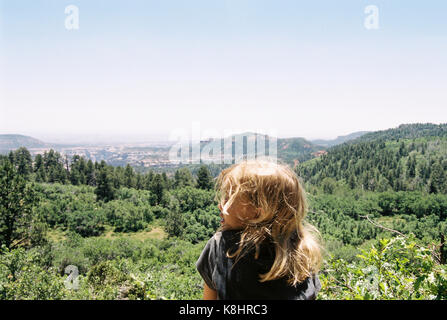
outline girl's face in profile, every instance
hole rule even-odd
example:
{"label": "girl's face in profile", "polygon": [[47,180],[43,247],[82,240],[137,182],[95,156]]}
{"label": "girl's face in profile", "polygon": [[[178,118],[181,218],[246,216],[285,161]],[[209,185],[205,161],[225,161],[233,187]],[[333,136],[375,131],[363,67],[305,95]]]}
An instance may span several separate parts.
{"label": "girl's face in profile", "polygon": [[255,217],[256,213],[250,206],[242,204],[242,203],[236,200],[233,203],[227,211],[229,213],[228,215],[223,213],[223,209],[220,203],[218,206],[221,212],[220,214],[221,220],[221,226],[225,229],[233,230],[236,229],[242,229],[244,226],[244,220],[251,219]]}

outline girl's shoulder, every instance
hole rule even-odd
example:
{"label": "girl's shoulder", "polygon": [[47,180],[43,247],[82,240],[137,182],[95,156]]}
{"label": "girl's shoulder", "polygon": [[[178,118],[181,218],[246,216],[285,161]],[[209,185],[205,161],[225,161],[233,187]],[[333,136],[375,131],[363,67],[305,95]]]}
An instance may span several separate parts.
{"label": "girl's shoulder", "polygon": [[[216,235],[219,237],[225,239],[223,240],[228,240],[240,238],[240,236],[242,232],[242,230],[223,230],[216,232],[215,237]],[[219,234],[221,235],[218,235]]]}
{"label": "girl's shoulder", "polygon": [[[207,250],[210,251],[214,255],[221,255],[228,258],[228,253],[235,253],[239,248],[243,230],[222,230],[216,232],[210,239],[207,244]],[[260,244],[258,255],[256,252],[256,248],[252,245],[245,245],[242,249],[240,256],[241,259],[251,263],[262,264],[272,264],[275,254],[274,246],[270,239],[267,239]]]}
{"label": "girl's shoulder", "polygon": [[222,231],[217,231],[210,240],[211,244],[216,246],[220,248],[225,248],[238,244],[240,240],[241,231],[237,230],[220,230]]}

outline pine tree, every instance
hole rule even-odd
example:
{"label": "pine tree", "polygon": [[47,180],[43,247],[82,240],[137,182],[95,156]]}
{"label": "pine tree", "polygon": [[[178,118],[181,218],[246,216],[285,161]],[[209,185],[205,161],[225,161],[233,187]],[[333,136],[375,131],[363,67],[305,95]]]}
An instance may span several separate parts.
{"label": "pine tree", "polygon": [[134,188],[136,184],[136,180],[134,174],[133,168],[128,164],[127,164],[125,168],[124,175],[124,185],[128,188]]}
{"label": "pine tree", "polygon": [[87,184],[87,165],[85,160],[84,157],[80,157],[79,161],[79,165],[78,169],[80,174],[80,184],[84,185]]}
{"label": "pine tree", "polygon": [[[116,189],[122,188],[120,187],[123,186],[127,186],[125,176],[125,168],[119,166],[119,167],[114,168],[111,173],[113,177],[113,184]],[[105,162],[104,160],[104,165],[106,165]]]}
{"label": "pine tree", "polygon": [[74,155],[72,159],[69,178],[72,185],[77,185],[81,184],[81,174],[79,168],[80,155]]}
{"label": "pine tree", "polygon": [[156,196],[156,205],[161,204],[162,200],[164,196],[165,190],[165,184],[164,182],[161,174],[155,174],[153,179],[151,183],[150,191]]}
{"label": "pine tree", "polygon": [[169,236],[173,236],[180,237],[183,233],[185,223],[182,212],[181,213],[179,201],[174,197],[172,195],[171,197],[168,209],[169,209],[169,213],[167,214],[166,219],[169,223],[166,224],[166,232],[167,232]]}
{"label": "pine tree", "polygon": [[154,174],[152,169],[146,174],[144,176],[144,189],[147,190],[151,190],[151,186]]}
{"label": "pine tree", "polygon": [[162,172],[162,178],[165,188],[165,189],[169,190],[170,188],[170,182],[168,177],[167,176],[166,172]]}
{"label": "pine tree", "polygon": [[189,169],[187,168],[181,168],[177,170],[176,171],[174,177],[174,188],[181,188],[187,186],[193,186],[194,184],[194,179]]}
{"label": "pine tree", "polygon": [[21,176],[9,161],[2,161],[0,165],[0,246],[4,244],[8,248],[13,248],[23,244],[30,239],[33,229],[33,225],[35,221],[33,212],[33,208],[37,202],[37,198],[32,185],[28,185],[22,175]]}
{"label": "pine tree", "polygon": [[354,175],[352,173],[349,177],[348,183],[350,188],[353,189],[356,187],[356,180]]}
{"label": "pine tree", "polygon": [[96,177],[95,168],[92,161],[93,160],[89,160],[87,164],[86,175],[86,184],[90,186],[96,186]]}
{"label": "pine tree", "polygon": [[206,165],[202,165],[199,169],[197,175],[197,187],[201,189],[208,190],[213,189],[214,185],[213,179],[209,170]]}
{"label": "pine tree", "polygon": [[115,190],[111,176],[110,170],[109,170],[108,166],[102,166],[100,169],[99,174],[97,178],[97,188],[95,189],[95,193],[97,196],[97,200],[101,200],[105,202],[112,201],[115,197]]}
{"label": "pine tree", "polygon": [[399,156],[402,157],[406,156],[407,155],[406,146],[405,148],[405,144],[402,140],[399,147]]}
{"label": "pine tree", "polygon": [[436,162],[433,166],[431,171],[429,188],[429,192],[432,193],[446,193],[447,191],[447,179],[446,174],[442,167],[442,165],[438,162]]}
{"label": "pine tree", "polygon": [[408,177],[413,178],[416,176],[416,159],[414,155],[413,155],[409,157],[407,163],[407,171]]}
{"label": "pine tree", "polygon": [[42,155],[40,154],[38,154],[35,156],[34,167],[33,171],[34,170],[36,182],[46,182],[46,173],[44,165],[44,161]]}
{"label": "pine tree", "polygon": [[144,176],[142,174],[138,173],[136,175],[136,183],[135,188],[139,190],[143,190],[144,188]]}
{"label": "pine tree", "polygon": [[57,182],[65,183],[67,179],[67,171],[65,170],[62,158],[59,152],[55,152],[52,148],[49,152],[45,152],[43,157],[44,161],[45,171],[46,169],[48,179],[46,180],[51,183]]}
{"label": "pine tree", "polygon": [[18,174],[22,175],[26,179],[32,171],[32,158],[30,153],[25,147],[21,147],[15,151],[14,154],[14,163],[17,169]]}

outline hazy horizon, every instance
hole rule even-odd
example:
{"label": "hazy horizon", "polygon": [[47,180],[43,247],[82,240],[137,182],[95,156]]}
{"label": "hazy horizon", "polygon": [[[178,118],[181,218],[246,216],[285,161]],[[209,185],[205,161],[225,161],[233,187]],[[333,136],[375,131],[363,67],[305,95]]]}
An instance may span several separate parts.
{"label": "hazy horizon", "polygon": [[[127,134],[119,135],[95,135],[81,134],[61,135],[55,136],[51,134],[26,134],[19,132],[0,132],[0,134],[15,134],[29,136],[47,143],[70,144],[78,144],[113,143],[128,143],[161,142],[169,142],[169,135],[158,134],[150,135],[125,135]],[[300,135],[293,135],[289,136],[277,135],[276,138],[303,138],[309,141],[320,140],[333,140],[339,137],[362,131],[377,131],[391,129],[393,128],[383,128],[375,130],[362,130],[340,134],[336,136],[324,137],[308,137]],[[245,132],[262,133],[249,130],[247,131],[234,131],[233,134],[240,134]],[[221,138],[226,137],[226,135],[219,135],[214,137]],[[430,122],[437,125],[445,123],[443,122],[436,122],[438,123]],[[201,139],[210,138],[207,136],[201,136]]]}
{"label": "hazy horizon", "polygon": [[[341,1],[319,0],[301,3],[289,0],[269,1],[201,0],[189,2],[175,0],[168,2],[135,0],[131,3],[123,1],[14,1],[0,0],[0,133],[14,133],[28,135],[47,142],[77,143],[81,141],[136,139],[143,141],[165,139],[178,128],[190,132],[193,123],[199,122],[204,135],[224,136],[227,129],[238,132],[263,130],[273,132],[278,137],[302,137],[309,140],[322,139],[328,140],[355,132],[385,130],[406,123],[447,123],[447,19],[447,1],[409,3],[404,1]],[[369,29],[364,25],[371,13],[367,9],[371,4],[377,8],[378,29]],[[78,28],[69,29],[66,22],[74,13],[66,8],[77,7]]]}

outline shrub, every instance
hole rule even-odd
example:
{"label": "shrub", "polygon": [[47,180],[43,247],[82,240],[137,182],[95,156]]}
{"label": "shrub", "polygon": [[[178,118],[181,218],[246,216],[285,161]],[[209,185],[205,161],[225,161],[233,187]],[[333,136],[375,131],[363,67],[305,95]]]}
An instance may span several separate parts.
{"label": "shrub", "polygon": [[382,239],[368,250],[362,250],[359,262],[349,263],[342,259],[329,259],[320,277],[322,288],[318,299],[379,299],[383,300],[392,299],[447,299],[447,273],[446,266],[437,264],[433,258],[431,251],[426,248],[417,245],[413,237],[408,239],[401,237],[390,239]]}

